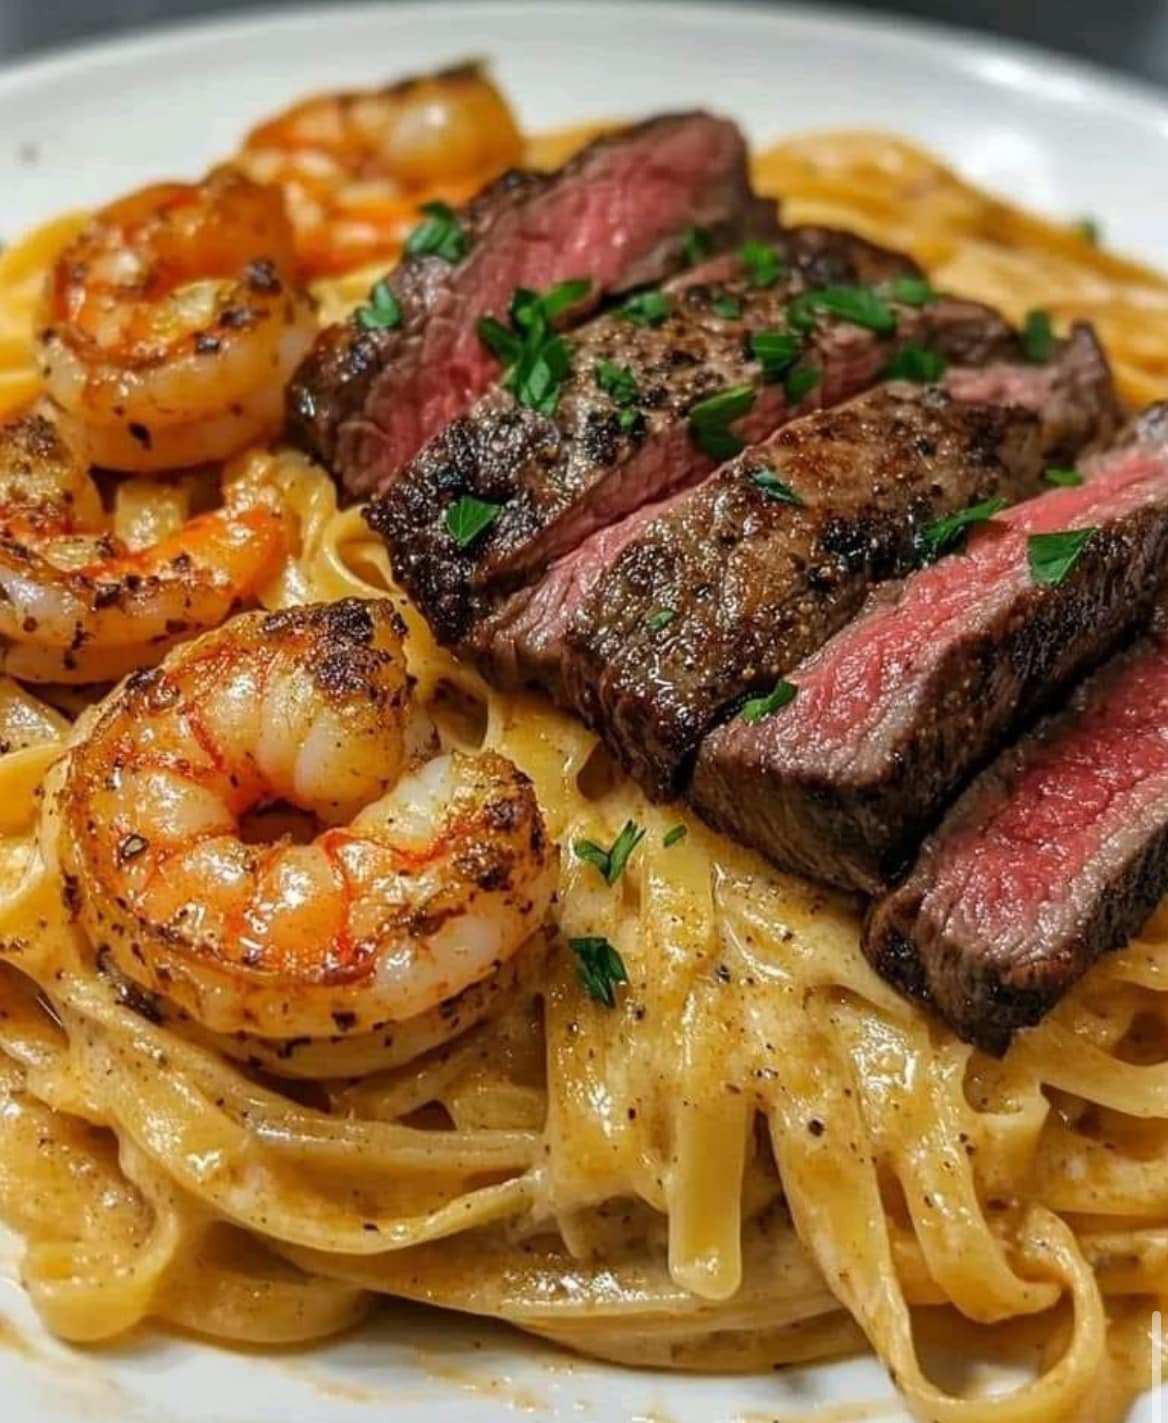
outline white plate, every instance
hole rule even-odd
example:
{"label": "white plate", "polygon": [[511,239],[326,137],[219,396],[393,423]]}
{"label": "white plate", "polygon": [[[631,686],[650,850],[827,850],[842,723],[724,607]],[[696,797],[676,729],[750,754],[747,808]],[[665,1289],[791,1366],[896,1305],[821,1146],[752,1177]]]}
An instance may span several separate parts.
{"label": "white plate", "polygon": [[[1160,177],[1168,168],[1168,105],[1152,91],[1040,53],[905,22],[810,11],[582,1],[570,6],[487,3],[320,10],[179,30],[55,57],[0,75],[0,184],[4,237],[61,209],[98,203],[149,179],[195,173],[232,150],[246,126],[304,91],[373,82],[470,55],[488,55],[529,128],[703,103],[732,114],[760,141],[797,129],[849,125],[886,127],[925,141],[975,180],[1054,214],[1099,216],[1114,244],[1168,265],[1168,232]],[[645,1423],[780,1423],[821,1403],[891,1399],[883,1372],[870,1361],[747,1379],[703,1379],[607,1369],[564,1357],[504,1330],[400,1307],[355,1337],[305,1353],[266,1358],[146,1333],[107,1352],[70,1351],[44,1338],[15,1282],[15,1247],[0,1259],[0,1411],[5,1423],[421,1423],[496,1423],[520,1413],[573,1423],[640,1419]],[[1131,1422],[1150,1423],[1162,1415],[1149,1397]],[[848,1407],[836,1419],[862,1416]]]}

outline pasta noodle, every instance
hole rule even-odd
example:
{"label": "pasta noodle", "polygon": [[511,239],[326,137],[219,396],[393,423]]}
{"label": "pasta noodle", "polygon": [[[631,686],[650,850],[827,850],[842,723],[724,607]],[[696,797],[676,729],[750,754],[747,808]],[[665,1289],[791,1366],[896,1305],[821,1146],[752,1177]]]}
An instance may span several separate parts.
{"label": "pasta noodle", "polygon": [[[38,847],[39,787],[59,760],[69,726],[59,712],[10,681],[0,687],[0,1212],[27,1239],[23,1278],[47,1325],[67,1339],[98,1341],[154,1317],[221,1339],[267,1344],[319,1338],[349,1326],[386,1293],[496,1318],[599,1358],[682,1369],[751,1370],[875,1349],[918,1414],[945,1423],[1116,1423],[1151,1375],[1150,1315],[1168,1289],[1168,912],[1095,970],[1000,1062],[977,1054],[879,980],[860,954],[857,904],[778,873],[676,808],[652,806],[610,769],[585,728],[534,697],[498,694],[440,649],[393,583],[384,548],[307,458],[278,449],[239,457],[223,476],[275,484],[300,533],[295,555],[264,594],[267,605],[390,595],[407,621],[409,666],[449,745],[497,749],[531,775],[554,837],[609,842],[630,818],[647,833],[615,888],[565,854],[555,939],[483,1022],[420,1059],[386,1067],[364,1060],[351,1044],[312,1044],[292,1083],[212,1038],[158,1022],[106,972],[67,914]],[[793,139],[756,158],[759,187],[782,196],[787,219],[831,222],[914,252],[937,284],[997,303],[1015,318],[1032,305],[1097,322],[1131,402],[1168,394],[1168,285],[1157,275],[973,189],[900,139],[854,133]],[[10,409],[36,394],[28,328],[36,282],[77,221],[63,218],[14,246],[0,260],[0,400]],[[1033,1348],[1034,1376],[1007,1396],[952,1396],[931,1380],[922,1359],[937,1336],[1000,1356],[1009,1342]],[[588,999],[559,936],[605,935],[622,955],[630,980],[611,1010]],[[172,489],[134,487],[119,516],[151,529],[186,516]],[[369,283],[367,272],[322,287],[326,315],[351,307]]]}

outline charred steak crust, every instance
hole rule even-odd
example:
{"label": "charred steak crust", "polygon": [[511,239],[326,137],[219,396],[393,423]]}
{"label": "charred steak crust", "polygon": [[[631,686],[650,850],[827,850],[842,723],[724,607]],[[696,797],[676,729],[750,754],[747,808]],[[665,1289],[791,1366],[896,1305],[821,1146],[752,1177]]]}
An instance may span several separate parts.
{"label": "charred steak crust", "polygon": [[[552,417],[524,407],[499,386],[483,397],[467,415],[449,423],[366,514],[370,524],[389,544],[396,573],[443,642],[457,646],[512,591],[534,581],[548,565],[592,533],[668,492],[710,474],[716,462],[692,440],[687,415],[695,404],[730,387],[746,384],[757,390],[754,408],[736,427],[747,440],[761,438],[790,415],[781,384],[766,383],[762,366],[749,349],[750,331],[780,327],[790,299],[830,275],[833,281],[886,280],[917,272],[906,260],[846,234],[796,228],[778,238],[777,247],[786,267],[774,286],[755,287],[736,259],[721,258],[666,285],[672,310],[657,326],[636,325],[615,312],[601,316],[568,338],[572,367]],[[829,403],[873,382],[897,342],[909,342],[934,319],[932,309],[896,308],[902,325],[892,343],[847,322],[821,320],[810,346],[826,377],[805,404]],[[447,512],[465,494],[501,507],[488,532],[461,548],[447,529]],[[622,428],[615,400],[597,386],[595,370],[602,360],[628,368],[636,384],[640,418],[629,429]],[[739,308],[734,316],[719,314],[721,298],[730,298]]]}
{"label": "charred steak crust", "polygon": [[[705,816],[787,869],[853,889],[879,894],[905,863],[956,791],[1017,729],[1147,618],[1168,564],[1168,437],[1155,452],[1125,448],[1096,460],[1086,486],[1055,490],[1005,513],[973,537],[968,555],[948,558],[892,588],[876,590],[858,617],[790,675],[801,691],[787,713],[752,727],[737,719],[707,737],[698,758],[691,795]],[[1057,584],[1036,584],[1029,574],[1027,536],[1083,527],[1097,528],[1069,575]],[[915,982],[915,970],[890,950],[890,976]]]}
{"label": "charred steak crust", "polygon": [[775,205],[750,192],[746,144],[735,125],[702,112],[660,116],[593,141],[554,174],[511,170],[496,180],[457,214],[466,242],[466,255],[455,264],[433,255],[407,255],[386,280],[401,309],[401,322],[390,329],[366,330],[355,316],[324,331],[288,387],[287,422],[291,436],[327,464],[349,494],[362,496],[386,483],[443,424],[467,408],[498,374],[498,362],[474,337],[476,318],[493,311],[501,315],[515,287],[544,287],[564,278],[591,277],[593,290],[564,319],[579,320],[608,293],[660,280],[684,265],[684,235],[692,225],[704,228],[715,251],[749,236],[772,236],[777,227]]}
{"label": "charred steak crust", "polygon": [[[1018,407],[963,406],[940,390],[892,384],[788,425],[765,444],[744,453],[653,525],[624,551],[576,616],[568,633],[564,677],[569,698],[643,786],[657,797],[674,791],[697,743],[728,705],[765,688],[814,650],[854,614],[872,583],[903,575],[917,559],[919,534],[927,524],[980,498],[1023,493],[1039,487],[1043,463],[1037,416]],[[769,471],[794,493],[798,504],[774,499],[757,481]],[[652,612],[665,606],[675,614],[666,627],[656,627]]]}
{"label": "charred steak crust", "polygon": [[994,1054],[1004,1053],[1015,1030],[1035,1024],[1100,955],[1119,947],[1142,927],[1168,888],[1168,738],[1162,710],[1168,703],[1168,647],[1162,623],[1155,633],[1107,664],[1077,689],[1065,710],[1046,719],[1001,756],[971,784],[924,846],[906,882],[872,906],[865,929],[864,950],[878,971],[903,990],[930,999],[961,1037]]}

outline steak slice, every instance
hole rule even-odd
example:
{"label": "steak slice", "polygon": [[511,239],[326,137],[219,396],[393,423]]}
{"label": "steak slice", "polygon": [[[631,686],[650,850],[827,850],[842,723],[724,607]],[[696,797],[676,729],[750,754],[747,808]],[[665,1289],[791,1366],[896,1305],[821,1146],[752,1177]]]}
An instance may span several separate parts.
{"label": "steak slice", "polygon": [[873,905],[865,930],[864,951],[883,975],[906,992],[929,998],[961,1037],[994,1054],[1003,1053],[1016,1029],[1035,1024],[1098,957],[1136,934],[1168,889],[1168,631],[1162,618],[1153,633],[1082,682],[1063,711],[1046,719],[990,765],[966,790],[924,846],[906,882]]}
{"label": "steak slice", "polygon": [[[875,591],[859,616],[791,674],[799,693],[788,709],[753,726],[736,719],[707,737],[698,757],[691,795],[704,817],[791,871],[877,894],[906,862],[958,788],[1038,709],[1146,618],[1168,567],[1168,428],[1157,432],[1155,415],[1139,423],[1127,445],[1091,461],[1084,486],[1056,489],[1000,515],[972,536],[967,554],[943,559],[894,587]],[[1096,529],[1068,576],[1055,585],[1036,583],[1029,572],[1028,539],[1031,535],[1092,527]]]}
{"label": "steak slice", "polygon": [[[918,559],[918,536],[928,523],[995,494],[1012,500],[1037,491],[1052,449],[1065,450],[1111,430],[1112,402],[1105,366],[1093,362],[1083,389],[1082,338],[1061,351],[1059,380],[1046,367],[1032,370],[1033,408],[963,403],[941,389],[894,384],[787,426],[765,444],[748,451],[661,515],[626,546],[573,616],[565,641],[562,671],[565,697],[603,737],[616,756],[653,796],[676,790],[701,737],[742,697],[767,689],[855,615],[872,584],[907,574]],[[775,497],[775,480],[792,493],[785,499]],[[1080,393],[1076,401],[1065,398],[1066,381]]]}
{"label": "steak slice", "polygon": [[[535,581],[552,562],[628,514],[709,474],[718,462],[691,435],[689,415],[694,405],[729,388],[748,386],[755,396],[752,409],[735,427],[745,439],[760,439],[793,414],[782,383],[770,380],[748,345],[751,332],[781,328],[791,298],[826,284],[879,283],[917,274],[909,262],[852,236],[813,227],[783,233],[776,244],[785,266],[773,284],[759,287],[734,257],[723,257],[668,284],[669,314],[656,326],[636,325],[617,311],[603,315],[567,338],[571,366],[552,416],[521,405],[509,391],[497,386],[427,446],[400,479],[369,507],[367,518],[389,544],[396,573],[442,641],[457,646],[512,591]],[[947,302],[925,307],[895,306],[898,330],[889,338],[843,320],[821,319],[809,336],[806,358],[822,368],[822,381],[802,398],[802,408],[834,403],[872,384],[898,346],[926,338],[940,325]],[[465,495],[498,506],[498,516],[483,535],[463,547],[450,535],[448,513]],[[602,361],[629,371],[637,391],[634,424],[622,425],[624,410],[596,382]],[[1009,329],[989,312],[985,317],[1004,349],[1014,341]]]}
{"label": "steak slice", "polygon": [[[1084,412],[1108,412],[1108,424],[1114,401],[1107,362],[1090,328],[1080,327],[1046,367],[1020,363],[1016,339],[996,314],[980,304],[946,298],[930,306],[917,321],[917,337],[957,365],[945,376],[946,389],[963,401],[981,403],[1020,403],[1043,414],[1045,450],[1051,462],[1070,461],[1084,442]],[[496,685],[538,684],[563,700],[561,670],[567,634],[577,613],[625,548],[646,532],[655,519],[678,507],[688,495],[683,489],[594,533],[553,565],[539,582],[514,594],[472,630],[465,647]]]}
{"label": "steak slice", "polygon": [[475,323],[485,314],[505,311],[516,287],[543,288],[562,280],[589,276],[592,290],[572,313],[580,318],[606,294],[661,280],[682,266],[685,233],[701,226],[716,246],[730,245],[749,235],[772,236],[777,224],[774,204],[752,196],[745,143],[736,125],[701,112],[659,117],[591,143],[557,173],[510,172],[486,188],[458,215],[468,251],[454,264],[437,255],[407,256],[387,280],[402,313],[394,328],[365,329],[356,316],[323,332],[289,386],[288,421],[291,434],[330,468],[348,493],[359,497],[386,486],[423,444],[497,379],[500,364],[478,340]]}

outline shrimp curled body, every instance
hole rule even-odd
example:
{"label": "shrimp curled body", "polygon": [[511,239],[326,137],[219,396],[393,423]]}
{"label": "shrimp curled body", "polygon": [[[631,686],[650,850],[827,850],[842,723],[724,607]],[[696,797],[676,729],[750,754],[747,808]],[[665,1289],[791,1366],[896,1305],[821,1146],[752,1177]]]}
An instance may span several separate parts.
{"label": "shrimp curled body", "polygon": [[[433,1032],[412,1037],[427,1046],[467,1026],[473,1015],[449,1011],[453,1000],[505,971],[545,918],[556,881],[557,859],[528,778],[495,753],[418,756],[429,720],[411,713],[400,620],[388,602],[347,601],[244,616],[172,653],[160,668],[131,676],[77,733],[49,819],[69,897],[91,943],[112,957],[116,972],[186,1012],[202,1029],[267,1038],[335,1038],[434,1019]],[[273,800],[300,806],[324,826],[310,842],[249,843],[240,833],[240,818]]]}
{"label": "shrimp curled body", "polygon": [[116,470],[154,472],[220,459],[275,431],[280,421],[285,381],[315,335],[316,323],[310,300],[296,285],[292,230],[278,189],[259,186],[232,169],[221,169],[199,184],[162,183],[133,194],[98,212],[58,260],[49,281],[41,342],[45,384],[71,439],[96,464]]}
{"label": "shrimp curled body", "polygon": [[131,550],[111,534],[97,485],[51,421],[37,413],[0,427],[0,636],[5,644],[0,659],[4,671],[28,681],[72,683],[111,680],[139,667],[153,665],[176,642],[221,623],[233,609],[255,600],[260,588],[277,573],[288,547],[287,519],[272,491],[244,485],[226,488],[224,507],[191,519],[149,547]]}

